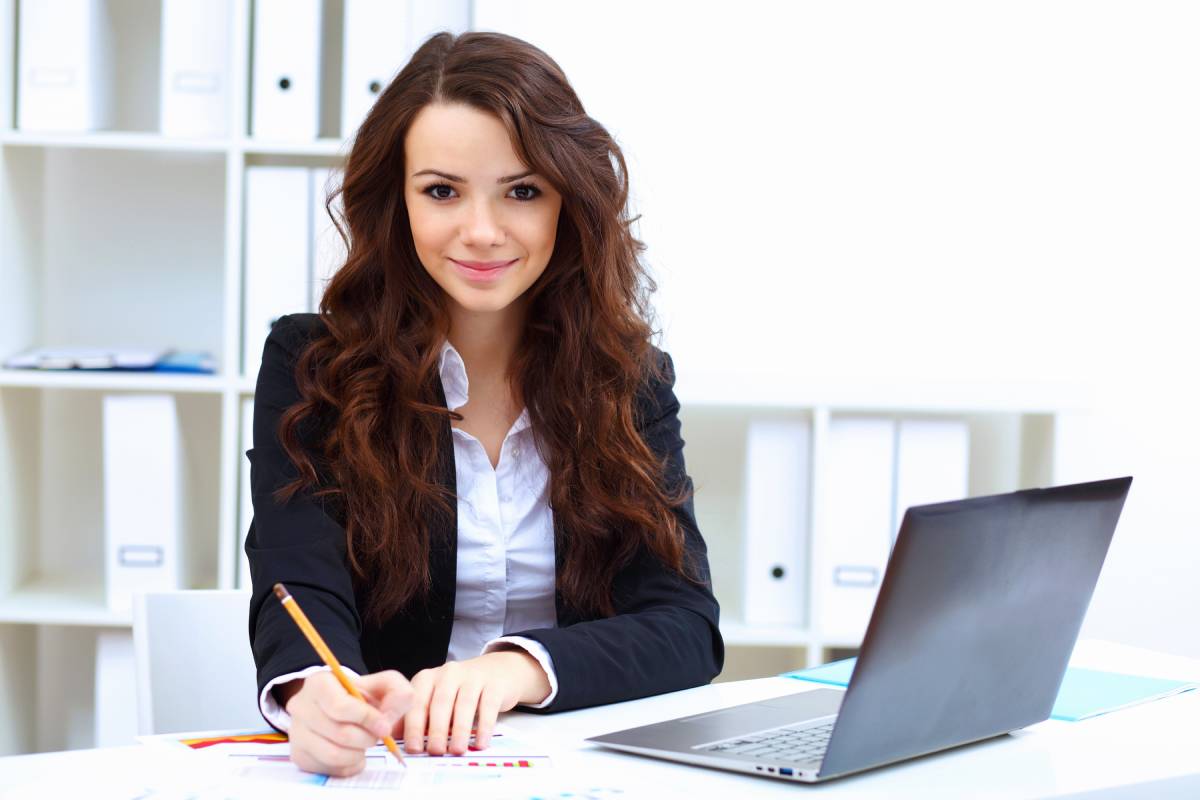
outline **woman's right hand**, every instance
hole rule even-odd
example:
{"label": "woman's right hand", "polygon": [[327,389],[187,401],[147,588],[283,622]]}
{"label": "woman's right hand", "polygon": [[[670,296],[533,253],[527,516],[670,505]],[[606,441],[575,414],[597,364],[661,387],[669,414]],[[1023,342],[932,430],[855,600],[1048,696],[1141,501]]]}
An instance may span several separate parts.
{"label": "woman's right hand", "polygon": [[408,681],[396,670],[387,670],[360,677],[348,676],[368,701],[358,700],[345,690],[330,671],[316,672],[299,681],[290,682],[283,691],[288,695],[284,705],[291,718],[289,735],[291,759],[301,770],[341,777],[353,776],[366,768],[365,751],[391,732],[397,721],[403,718],[412,703],[413,693]]}

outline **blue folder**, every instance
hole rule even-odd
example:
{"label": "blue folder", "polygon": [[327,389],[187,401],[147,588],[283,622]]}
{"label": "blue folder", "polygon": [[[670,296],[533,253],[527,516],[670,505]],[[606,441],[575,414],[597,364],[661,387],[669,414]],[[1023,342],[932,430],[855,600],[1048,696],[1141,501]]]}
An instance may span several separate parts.
{"label": "blue folder", "polygon": [[[1162,679],[1069,667],[1066,672],[1050,718],[1067,721],[1078,721],[1140,703],[1197,688],[1197,684],[1184,681]],[[843,687],[847,686],[856,662],[854,657],[812,668],[783,673],[783,677]]]}

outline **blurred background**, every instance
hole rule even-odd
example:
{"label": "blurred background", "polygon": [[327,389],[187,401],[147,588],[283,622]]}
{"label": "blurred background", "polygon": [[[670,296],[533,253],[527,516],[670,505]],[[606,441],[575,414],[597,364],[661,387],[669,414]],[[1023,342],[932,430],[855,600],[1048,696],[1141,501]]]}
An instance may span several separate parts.
{"label": "blurred background", "polygon": [[729,649],[723,680],[766,675],[855,653],[895,535],[908,505],[1132,474],[1134,482],[1080,635],[1200,657],[1200,515],[1193,500],[1200,477],[1195,274],[1200,263],[1199,7],[1189,2],[673,2],[510,0],[0,0],[0,463],[0,755],[128,742],[136,729],[132,594],[145,588],[246,588],[241,543],[249,521],[245,449],[259,352],[274,317],[312,308],[340,253],[323,205],[359,122],[380,90],[433,31],[499,30],[538,45],[562,67],[590,115],[609,129],[628,159],[632,211],[656,283],[657,343],[674,357],[686,456]]}

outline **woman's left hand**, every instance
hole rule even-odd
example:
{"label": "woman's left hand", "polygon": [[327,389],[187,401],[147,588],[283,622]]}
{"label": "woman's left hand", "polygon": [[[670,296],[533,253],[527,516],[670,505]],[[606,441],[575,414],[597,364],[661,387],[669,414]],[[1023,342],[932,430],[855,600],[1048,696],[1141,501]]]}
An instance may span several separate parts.
{"label": "woman's left hand", "polygon": [[550,692],[550,685],[544,670],[533,656],[521,649],[495,651],[460,662],[449,662],[439,667],[420,671],[411,679],[412,699],[410,709],[396,726],[403,736],[405,753],[421,753],[428,747],[429,755],[463,755],[467,750],[472,727],[476,729],[475,748],[480,749],[486,747],[500,712],[509,710],[519,703],[536,704],[542,702]]}

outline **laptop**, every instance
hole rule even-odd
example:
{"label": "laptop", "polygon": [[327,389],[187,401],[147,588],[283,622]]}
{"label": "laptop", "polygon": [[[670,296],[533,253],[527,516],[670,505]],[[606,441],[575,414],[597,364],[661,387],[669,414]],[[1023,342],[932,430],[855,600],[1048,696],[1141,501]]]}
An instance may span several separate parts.
{"label": "laptop", "polygon": [[847,689],[821,688],[592,737],[586,740],[616,750],[789,781],[820,782],[994,737],[1048,719],[1133,478],[1125,477],[910,507],[904,515]]}

